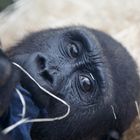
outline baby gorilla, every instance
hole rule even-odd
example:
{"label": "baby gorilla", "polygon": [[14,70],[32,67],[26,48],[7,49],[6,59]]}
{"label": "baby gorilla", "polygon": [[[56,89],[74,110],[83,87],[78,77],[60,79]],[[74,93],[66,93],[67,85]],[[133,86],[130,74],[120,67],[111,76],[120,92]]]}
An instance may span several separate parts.
{"label": "baby gorilla", "polygon": [[0,60],[9,64],[4,67],[0,62],[0,70],[6,69],[5,76],[1,74],[0,75],[4,81],[0,80],[0,103],[2,103],[3,107],[1,107],[1,117],[9,119],[8,115],[8,111],[10,106],[11,98],[14,94],[14,88],[19,84],[32,95],[31,98],[39,110],[38,117],[54,117],[64,115],[67,108],[61,103],[45,94],[24,74],[16,69],[11,63],[12,61],[17,63],[23,67],[41,86],[50,91],[55,95],[66,101],[70,105],[71,109],[70,114],[64,119],[58,121],[41,123],[34,123],[30,131],[28,132],[31,136],[33,140],[118,140],[121,138],[122,134],[130,125],[138,113],[135,106],[135,101],[139,99],[140,84],[135,64],[128,52],[117,42],[103,32],[80,26],[81,27],[70,27],[46,30],[31,34],[14,47],[7,52],[8,60],[1,51]]}

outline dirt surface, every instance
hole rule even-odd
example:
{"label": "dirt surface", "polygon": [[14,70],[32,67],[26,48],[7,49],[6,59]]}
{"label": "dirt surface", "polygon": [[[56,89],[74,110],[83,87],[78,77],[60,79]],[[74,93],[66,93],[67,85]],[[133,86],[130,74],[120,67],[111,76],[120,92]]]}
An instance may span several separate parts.
{"label": "dirt surface", "polygon": [[[111,35],[123,44],[128,50],[132,55],[140,68],[140,7],[140,0],[63,0],[59,1],[53,0],[20,0],[15,4],[4,11],[0,15],[0,38],[3,45],[3,49],[6,49],[17,42],[28,33],[42,29],[52,27],[57,27],[66,25],[84,25],[105,31]],[[137,118],[134,122],[131,128],[125,133],[124,140],[140,140],[140,122]]]}

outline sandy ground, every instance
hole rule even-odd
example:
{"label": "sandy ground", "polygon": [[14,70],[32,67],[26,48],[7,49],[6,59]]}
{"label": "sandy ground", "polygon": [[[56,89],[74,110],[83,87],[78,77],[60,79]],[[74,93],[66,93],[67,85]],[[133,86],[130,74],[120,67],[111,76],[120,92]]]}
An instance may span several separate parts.
{"label": "sandy ground", "polygon": [[[140,0],[62,0],[58,1],[54,0],[19,0],[16,4],[10,7],[0,14],[0,38],[3,45],[3,49],[6,49],[17,42],[27,34],[31,32],[46,28],[53,27],[57,27],[67,25],[84,25],[105,31],[111,35],[123,44],[128,50],[134,58],[140,69],[140,7]],[[140,140],[140,122],[138,118],[126,133],[124,136],[124,140]]]}

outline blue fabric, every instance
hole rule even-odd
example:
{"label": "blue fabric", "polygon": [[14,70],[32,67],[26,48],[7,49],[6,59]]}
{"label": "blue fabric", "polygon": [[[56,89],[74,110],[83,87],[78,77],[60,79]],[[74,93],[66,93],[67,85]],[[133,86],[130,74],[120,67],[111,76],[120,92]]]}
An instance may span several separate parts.
{"label": "blue fabric", "polygon": [[[21,114],[22,110],[22,106],[19,96],[16,92],[16,90],[13,96],[9,111],[9,121],[8,126],[9,126],[15,123],[21,119],[21,116],[18,114]],[[26,104],[27,108],[25,109],[27,109],[26,113],[26,117],[29,117],[30,119],[37,118],[37,117],[39,114],[39,109],[34,103],[32,100],[32,95],[26,90],[19,85],[18,84],[17,89],[21,92],[24,97]],[[10,136],[11,136],[13,140],[31,140],[30,132],[32,125],[32,123],[25,123],[27,124],[23,124],[19,126],[10,132]]]}

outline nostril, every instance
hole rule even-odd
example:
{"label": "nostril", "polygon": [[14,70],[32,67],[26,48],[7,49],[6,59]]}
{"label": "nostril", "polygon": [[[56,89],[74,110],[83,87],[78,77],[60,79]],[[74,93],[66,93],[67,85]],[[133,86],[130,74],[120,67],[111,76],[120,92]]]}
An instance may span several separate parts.
{"label": "nostril", "polygon": [[40,54],[38,54],[36,58],[37,68],[38,66],[40,76],[47,81],[50,81],[48,82],[53,83],[53,78],[48,71],[48,69],[46,67],[46,58],[44,57]]}
{"label": "nostril", "polygon": [[53,83],[53,78],[45,68],[40,74],[43,78],[51,83]]}
{"label": "nostril", "polygon": [[45,69],[46,66],[45,65],[46,61],[45,58],[39,55],[38,55],[36,59],[38,68],[41,70]]}

